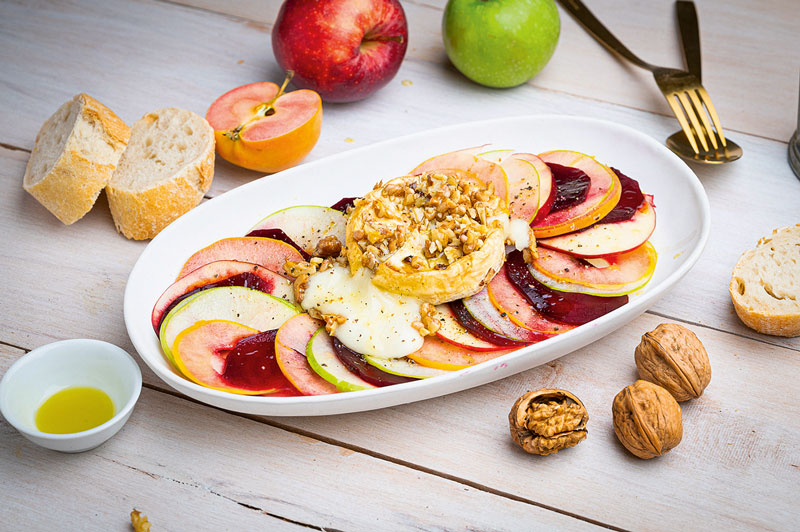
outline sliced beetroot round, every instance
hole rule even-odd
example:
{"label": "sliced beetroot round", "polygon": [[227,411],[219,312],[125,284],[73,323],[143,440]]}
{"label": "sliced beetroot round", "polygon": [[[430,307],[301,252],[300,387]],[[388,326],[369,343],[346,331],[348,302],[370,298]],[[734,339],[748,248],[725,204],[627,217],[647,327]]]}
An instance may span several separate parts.
{"label": "sliced beetroot round", "polygon": [[360,199],[357,197],[345,197],[340,200],[331,206],[332,209],[338,210],[346,215],[348,207],[352,208],[356,199]]}
{"label": "sliced beetroot round", "polygon": [[269,229],[256,229],[248,233],[245,237],[258,237],[275,239],[286,243],[292,246],[302,255],[304,260],[310,260],[310,255],[291,239],[283,230],[276,228],[271,228]]}
{"label": "sliced beetroot round", "polygon": [[375,386],[379,387],[416,381],[418,379],[387,373],[368,363],[362,355],[353,351],[340,342],[337,338],[333,337],[333,343],[336,354],[340,361],[351,371],[367,382]]}
{"label": "sliced beetroot round", "polygon": [[509,338],[490,330],[482,325],[469,311],[461,300],[450,302],[451,309],[458,322],[473,335],[485,341],[498,346],[511,347],[518,347],[527,345],[531,342],[526,342]]}
{"label": "sliced beetroot round", "polygon": [[552,289],[536,281],[531,274],[520,251],[514,250],[507,256],[506,269],[509,280],[520,290],[535,310],[552,318],[569,324],[578,325],[586,323],[604,315],[620,307],[628,302],[628,295],[603,297],[577,293],[563,292]]}
{"label": "sliced beetroot round", "polygon": [[619,179],[621,184],[621,196],[619,202],[609,213],[596,224],[601,224],[614,223],[631,219],[645,200],[644,196],[637,181],[627,176],[615,168],[611,167]]}
{"label": "sliced beetroot round", "polygon": [[270,330],[240,339],[227,354],[221,378],[231,386],[239,389],[248,390],[275,389],[271,396],[297,396],[302,395],[283,374],[277,363],[275,355],[275,338],[278,330]]}
{"label": "sliced beetroot round", "polygon": [[586,199],[591,182],[589,176],[583,171],[577,168],[569,167],[554,163],[546,163],[552,174],[555,187],[555,197],[549,212],[556,212],[583,203]]}

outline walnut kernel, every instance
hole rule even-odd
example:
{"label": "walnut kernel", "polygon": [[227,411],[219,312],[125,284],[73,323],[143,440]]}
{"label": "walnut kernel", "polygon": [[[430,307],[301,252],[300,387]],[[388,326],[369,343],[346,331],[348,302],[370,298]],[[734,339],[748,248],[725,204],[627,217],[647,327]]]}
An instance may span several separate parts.
{"label": "walnut kernel", "polygon": [[641,342],[635,350],[635,361],[641,378],[659,385],[671,393],[678,402],[700,397],[711,379],[711,368],[707,353],[703,345],[694,333],[681,325],[668,323],[659,325],[656,329],[643,335]]}
{"label": "walnut kernel", "polygon": [[648,381],[638,380],[633,384],[628,386],[618,393],[614,399],[612,409],[614,430],[620,442],[633,454],[642,459],[648,459],[664,454],[679,444],[682,437],[682,420],[681,409],[674,397],[665,389]]}
{"label": "walnut kernel", "polygon": [[513,440],[528,453],[542,455],[550,454],[576,445],[587,436],[586,424],[588,420],[588,413],[580,400],[569,392],[557,389],[541,389],[536,391],[526,393],[516,401],[509,414],[510,431]]}

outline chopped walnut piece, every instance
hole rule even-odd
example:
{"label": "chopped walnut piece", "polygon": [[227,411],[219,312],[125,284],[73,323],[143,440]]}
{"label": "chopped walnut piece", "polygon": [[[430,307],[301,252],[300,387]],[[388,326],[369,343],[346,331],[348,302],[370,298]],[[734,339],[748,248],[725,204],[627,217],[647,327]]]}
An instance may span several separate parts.
{"label": "chopped walnut piece", "polygon": [[332,336],[335,332],[338,326],[345,323],[347,320],[347,318],[341,315],[333,314],[322,314],[322,318],[325,322],[325,327],[327,332]]}
{"label": "chopped walnut piece", "polygon": [[295,300],[299,305],[303,301],[304,295],[309,283],[309,274],[300,274],[295,280],[293,284],[293,288]]}
{"label": "chopped walnut piece", "polygon": [[147,516],[141,514],[138,510],[134,509],[130,514],[131,525],[132,525],[134,532],[150,532],[151,523],[148,520]]}
{"label": "chopped walnut piece", "polygon": [[425,329],[432,335],[436,333],[441,326],[441,322],[437,317],[435,307],[429,303],[424,303],[420,306],[421,322]]}
{"label": "chopped walnut piece", "polygon": [[290,276],[296,278],[303,274],[309,275],[317,272],[317,269],[315,265],[309,262],[303,261],[286,261],[283,266],[284,271]]}
{"label": "chopped walnut piece", "polygon": [[319,257],[327,257],[338,256],[340,253],[342,248],[342,244],[336,236],[331,235],[323,238],[318,242],[313,253],[314,256]]}
{"label": "chopped walnut piece", "polygon": [[588,414],[582,402],[575,396],[567,391],[555,389],[543,389],[527,393],[516,401],[509,414],[510,431],[513,440],[528,453],[543,455],[551,454],[578,444],[587,436],[586,424],[588,420]]}

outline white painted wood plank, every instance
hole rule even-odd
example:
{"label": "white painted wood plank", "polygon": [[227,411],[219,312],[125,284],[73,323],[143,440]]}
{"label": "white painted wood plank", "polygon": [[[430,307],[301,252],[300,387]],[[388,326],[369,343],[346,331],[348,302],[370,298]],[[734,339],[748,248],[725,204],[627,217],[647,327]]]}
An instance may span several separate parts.
{"label": "white painted wood plank", "polygon": [[[710,92],[724,127],[786,141],[794,130],[798,92],[798,70],[792,63],[794,51],[800,49],[800,35],[797,31],[800,9],[794,0],[771,0],[754,4],[748,0],[714,1],[697,2],[702,48],[704,85]],[[534,86],[670,115],[670,111],[649,73],[619,61],[587,34],[568,13],[559,6],[562,28],[557,50],[547,68],[528,84]],[[683,68],[673,0],[638,2],[616,2],[612,0],[596,0],[586,3],[599,19],[630,49],[649,62],[670,67]],[[409,45],[407,60],[431,62],[452,70],[441,41],[441,21],[443,8],[448,0],[405,0],[403,4],[409,23]],[[255,0],[221,3],[210,0],[176,0],[180,3],[257,21],[270,29],[282,2],[262,2]],[[469,82],[459,76],[454,81],[454,89]]]}
{"label": "white painted wood plank", "polygon": [[[542,508],[486,492],[410,468],[150,390],[145,388],[130,420],[116,436],[95,450],[73,455],[44,450],[22,438],[9,424],[0,420],[0,485],[4,494],[0,502],[4,528],[11,530],[129,530],[125,520],[134,507],[146,514],[156,530],[309,530],[333,529],[353,531],[396,530],[597,530],[601,527]],[[0,373],[21,353],[17,350],[0,345]]]}

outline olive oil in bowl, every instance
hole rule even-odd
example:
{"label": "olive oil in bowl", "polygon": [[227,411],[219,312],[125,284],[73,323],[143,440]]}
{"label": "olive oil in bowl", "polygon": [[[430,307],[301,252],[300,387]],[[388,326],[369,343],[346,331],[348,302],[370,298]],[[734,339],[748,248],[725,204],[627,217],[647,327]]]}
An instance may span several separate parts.
{"label": "olive oil in bowl", "polygon": [[91,387],[80,386],[67,388],[56,393],[47,399],[36,412],[35,421],[37,429],[43,432],[53,434],[70,434],[85,431],[96,427],[110,420],[115,414],[115,406],[110,397],[104,391]]}

